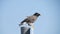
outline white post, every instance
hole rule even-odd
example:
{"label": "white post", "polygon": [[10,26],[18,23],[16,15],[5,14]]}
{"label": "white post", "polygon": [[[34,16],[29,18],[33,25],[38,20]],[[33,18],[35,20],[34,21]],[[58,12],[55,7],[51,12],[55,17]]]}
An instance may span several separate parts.
{"label": "white post", "polygon": [[32,23],[30,25],[32,26],[25,25],[24,24],[21,28],[21,34],[34,34],[33,31],[34,31],[34,27]]}

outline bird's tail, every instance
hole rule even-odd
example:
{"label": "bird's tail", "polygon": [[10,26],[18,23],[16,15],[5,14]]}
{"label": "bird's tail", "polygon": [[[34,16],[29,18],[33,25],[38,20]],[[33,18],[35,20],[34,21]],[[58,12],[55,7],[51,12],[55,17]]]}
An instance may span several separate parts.
{"label": "bird's tail", "polygon": [[19,25],[19,26],[23,25],[23,24],[25,21],[26,20],[22,21]]}

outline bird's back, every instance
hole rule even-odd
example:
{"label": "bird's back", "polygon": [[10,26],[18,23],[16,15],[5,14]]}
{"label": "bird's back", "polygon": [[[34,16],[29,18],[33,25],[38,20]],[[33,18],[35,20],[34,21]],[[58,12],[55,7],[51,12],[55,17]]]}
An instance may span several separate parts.
{"label": "bird's back", "polygon": [[27,18],[27,23],[32,23],[38,18],[35,16],[31,16]]}

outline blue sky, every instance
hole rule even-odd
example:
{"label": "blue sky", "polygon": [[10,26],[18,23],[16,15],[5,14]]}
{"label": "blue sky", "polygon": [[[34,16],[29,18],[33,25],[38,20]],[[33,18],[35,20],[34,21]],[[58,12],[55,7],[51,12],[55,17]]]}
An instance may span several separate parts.
{"label": "blue sky", "polygon": [[59,18],[60,20],[59,16],[60,18],[60,13],[59,15],[60,11],[59,8],[60,10],[60,0],[0,0],[0,34],[20,34],[20,27],[18,26],[19,22],[23,21],[22,20],[28,16],[29,16],[35,13],[36,12],[40,13],[41,15],[36,21],[34,25],[35,25],[35,27],[34,34],[59,34],[60,32],[60,28],[59,30],[60,26],[59,28],[60,24],[59,26],[60,23]]}

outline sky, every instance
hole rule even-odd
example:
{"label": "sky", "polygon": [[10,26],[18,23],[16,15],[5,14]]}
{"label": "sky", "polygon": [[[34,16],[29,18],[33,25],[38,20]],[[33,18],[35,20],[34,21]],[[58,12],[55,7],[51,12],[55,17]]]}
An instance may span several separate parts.
{"label": "sky", "polygon": [[24,19],[28,16],[30,16],[34,14],[36,12],[40,13],[42,15],[35,21],[34,26],[34,34],[60,34],[60,20],[59,22],[60,18],[60,13],[59,15],[60,11],[60,0],[0,0],[0,34],[21,34],[19,25],[18,24]]}

